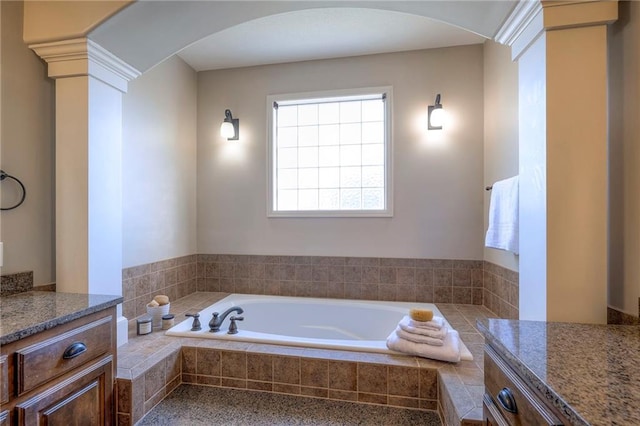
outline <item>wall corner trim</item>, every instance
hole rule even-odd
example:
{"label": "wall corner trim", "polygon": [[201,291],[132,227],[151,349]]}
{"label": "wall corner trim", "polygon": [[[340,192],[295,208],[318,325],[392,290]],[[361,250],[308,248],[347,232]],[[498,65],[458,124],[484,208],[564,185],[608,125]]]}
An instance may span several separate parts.
{"label": "wall corner trim", "polygon": [[31,49],[48,64],[48,76],[55,79],[59,78],[83,76],[88,75],[96,78],[110,85],[126,94],[128,82],[142,75],[139,71],[96,43],[86,38],[73,39],[29,45]]}

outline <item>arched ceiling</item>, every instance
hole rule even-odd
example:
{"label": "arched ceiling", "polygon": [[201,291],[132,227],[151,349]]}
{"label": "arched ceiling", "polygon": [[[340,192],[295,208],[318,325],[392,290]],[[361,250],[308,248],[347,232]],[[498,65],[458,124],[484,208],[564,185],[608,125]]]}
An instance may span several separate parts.
{"label": "arched ceiling", "polygon": [[[480,0],[462,1],[268,1],[138,1],[125,8],[93,30],[88,37],[142,72],[180,51],[183,58],[198,70],[294,61],[476,43],[482,42],[482,37],[492,39],[518,0],[484,1]],[[342,39],[336,34],[338,30],[346,34]]]}

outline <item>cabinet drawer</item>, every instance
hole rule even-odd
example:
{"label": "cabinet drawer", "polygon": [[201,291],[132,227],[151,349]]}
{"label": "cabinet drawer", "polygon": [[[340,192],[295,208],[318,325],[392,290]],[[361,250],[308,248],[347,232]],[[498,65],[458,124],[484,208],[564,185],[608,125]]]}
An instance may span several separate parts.
{"label": "cabinet drawer", "polygon": [[507,423],[512,426],[541,425],[563,425],[560,421],[501,358],[491,347],[486,346],[484,361],[485,383],[486,392],[490,395],[494,404],[492,408],[496,408]]}
{"label": "cabinet drawer", "polygon": [[112,344],[112,317],[108,316],[77,328],[72,329],[58,336],[53,337],[16,351],[17,383],[17,389],[19,396],[97,357],[110,351]]}
{"label": "cabinet drawer", "polygon": [[9,377],[7,355],[0,355],[0,404],[3,404],[9,401]]}

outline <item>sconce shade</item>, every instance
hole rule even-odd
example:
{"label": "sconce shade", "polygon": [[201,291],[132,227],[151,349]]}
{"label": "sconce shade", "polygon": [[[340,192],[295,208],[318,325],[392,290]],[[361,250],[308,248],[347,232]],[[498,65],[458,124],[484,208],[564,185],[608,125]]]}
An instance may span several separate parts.
{"label": "sconce shade", "polygon": [[428,106],[428,130],[441,130],[443,127],[444,115],[444,111],[440,102],[441,96],[440,94],[437,94],[435,101],[435,105]]}
{"label": "sconce shade", "polygon": [[223,122],[220,127],[220,133],[222,137],[227,138],[227,140],[239,140],[239,119],[233,119],[230,109],[225,109],[225,118]]}

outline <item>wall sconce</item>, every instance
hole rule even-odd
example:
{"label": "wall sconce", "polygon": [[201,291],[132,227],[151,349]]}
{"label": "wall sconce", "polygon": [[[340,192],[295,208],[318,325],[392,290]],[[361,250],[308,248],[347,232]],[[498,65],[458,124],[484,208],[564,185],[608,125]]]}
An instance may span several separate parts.
{"label": "wall sconce", "polygon": [[441,130],[443,127],[444,111],[440,102],[441,96],[440,94],[437,94],[435,101],[435,105],[428,105],[428,130]]}
{"label": "wall sconce", "polygon": [[234,119],[230,110],[226,108],[225,113],[225,118],[220,128],[220,132],[221,136],[227,138],[227,140],[239,140],[239,119],[236,118]]}

